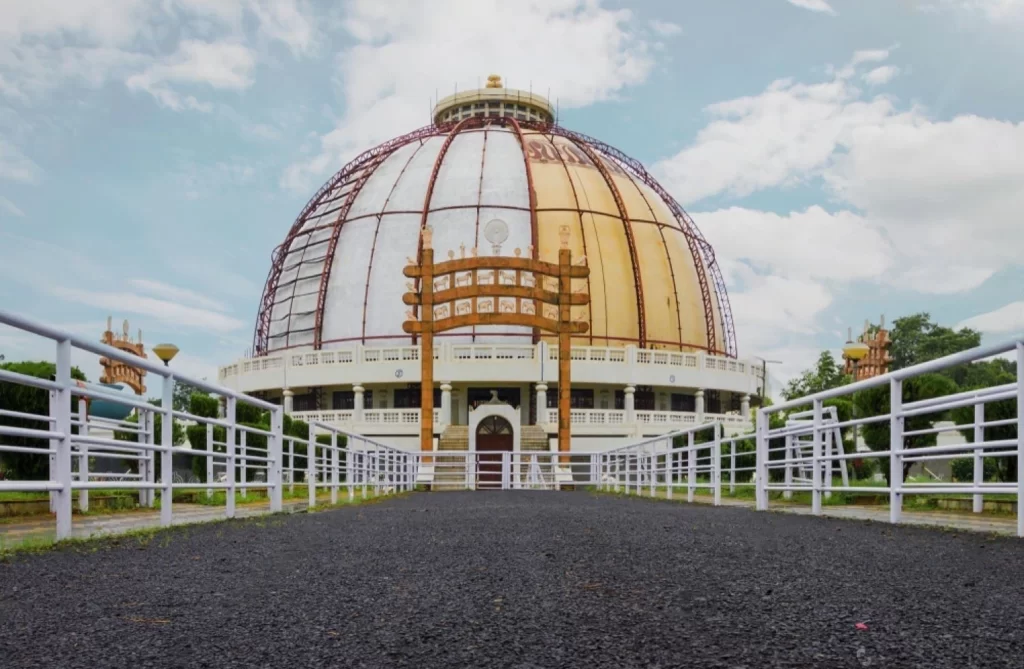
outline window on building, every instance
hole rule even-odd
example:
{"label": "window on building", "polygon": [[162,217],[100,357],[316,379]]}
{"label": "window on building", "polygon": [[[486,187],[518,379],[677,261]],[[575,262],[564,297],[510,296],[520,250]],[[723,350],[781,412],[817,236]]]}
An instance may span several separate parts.
{"label": "window on building", "polygon": [[[403,388],[399,388],[394,391],[394,408],[398,409],[405,408],[421,408],[421,387],[417,384],[410,384],[410,386]],[[435,388],[433,392],[433,403],[435,408],[440,407],[441,401],[441,389]]]}
{"label": "window on building", "polygon": [[[594,389],[570,389],[570,407],[573,409],[592,409],[595,407],[594,402]],[[558,408],[558,388],[552,386],[548,388],[546,400],[548,408]]]}
{"label": "window on building", "polygon": [[314,411],[318,409],[316,405],[316,396],[312,393],[307,393],[300,395],[295,395],[293,399],[293,411]]}
{"label": "window on building", "polygon": [[704,394],[706,395],[705,402],[705,409],[706,413],[718,414],[722,413],[722,403],[719,391],[713,390],[709,390]]}
{"label": "window on building", "polygon": [[676,412],[695,412],[696,408],[696,399],[694,395],[682,393],[673,393],[671,396],[671,411]]}
{"label": "window on building", "polygon": [[332,395],[332,410],[354,410],[354,399],[355,395],[354,391],[347,390],[345,391],[335,391]]}
{"label": "window on building", "polygon": [[652,411],[656,410],[656,397],[652,386],[637,386],[635,391],[634,406],[635,410],[644,411]]}

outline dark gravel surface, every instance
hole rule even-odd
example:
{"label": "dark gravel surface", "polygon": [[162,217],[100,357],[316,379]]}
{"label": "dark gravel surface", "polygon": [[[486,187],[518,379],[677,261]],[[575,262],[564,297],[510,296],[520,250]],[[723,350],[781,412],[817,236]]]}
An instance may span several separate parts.
{"label": "dark gravel surface", "polygon": [[327,512],[198,526],[160,533],[143,545],[134,538],[14,558],[0,564],[0,667],[126,667],[560,667],[1024,667],[1024,544],[1018,540],[906,527],[576,493],[483,492],[421,494]]}

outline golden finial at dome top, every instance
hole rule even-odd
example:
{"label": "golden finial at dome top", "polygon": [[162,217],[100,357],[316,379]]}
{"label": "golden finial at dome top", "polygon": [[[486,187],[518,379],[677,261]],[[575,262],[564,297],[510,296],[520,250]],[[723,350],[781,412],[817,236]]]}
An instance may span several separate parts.
{"label": "golden finial at dome top", "polygon": [[501,75],[493,74],[488,76],[486,88],[504,88],[501,80]]}

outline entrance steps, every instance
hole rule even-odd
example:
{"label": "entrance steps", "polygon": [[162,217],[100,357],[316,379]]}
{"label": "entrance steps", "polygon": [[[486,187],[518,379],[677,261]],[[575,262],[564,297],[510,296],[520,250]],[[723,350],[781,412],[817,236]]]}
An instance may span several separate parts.
{"label": "entrance steps", "polygon": [[[460,456],[437,456],[433,465],[427,465],[421,468],[421,480],[425,469],[430,468],[430,484],[433,491],[462,490],[466,489],[466,459]],[[469,427],[465,425],[448,425],[440,436],[438,447],[438,451],[469,452]],[[550,452],[549,436],[544,429],[535,425],[521,426],[520,450],[532,452]],[[526,477],[528,466],[525,462],[522,466],[522,478]],[[551,472],[545,474],[545,484],[550,484]]]}

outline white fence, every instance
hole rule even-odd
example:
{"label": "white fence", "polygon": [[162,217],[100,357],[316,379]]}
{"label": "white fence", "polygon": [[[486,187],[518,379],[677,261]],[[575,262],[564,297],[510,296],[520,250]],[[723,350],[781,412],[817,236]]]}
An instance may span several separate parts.
{"label": "white fence", "polygon": [[[88,508],[88,490],[138,490],[141,504],[155,506],[158,492],[161,525],[171,525],[174,518],[173,491],[187,489],[225,490],[227,518],[235,516],[235,492],[249,488],[266,490],[271,513],[283,510],[283,486],[293,486],[297,460],[303,461],[311,506],[315,504],[317,488],[329,488],[334,502],[339,488],[346,485],[351,498],[356,488],[388,493],[413,486],[413,459],[409,453],[323,423],[312,423],[307,440],[284,435],[282,407],[178,372],[170,368],[0,310],[0,323],[54,342],[55,350],[55,377],[49,380],[0,369],[0,382],[49,392],[49,410],[44,413],[24,413],[0,406],[0,452],[47,456],[47,477],[39,480],[0,480],[0,492],[51,492],[51,507],[56,516],[56,538],[71,536],[73,493],[78,490],[83,510]],[[71,376],[73,352],[104,357],[146,370],[151,387],[155,379],[161,404],[157,407],[134,395],[120,394],[74,381]],[[176,379],[224,398],[227,409],[223,418],[204,417],[172,409]],[[204,484],[175,481],[172,458],[179,453],[207,459],[208,480]],[[207,450],[187,449],[172,444],[174,419],[207,426]],[[138,422],[89,419],[82,400],[101,400],[133,409]],[[236,418],[239,402],[270,413],[269,430],[242,424]],[[120,474],[90,471],[90,460],[111,459],[137,462],[136,473]],[[223,428],[224,441],[214,441],[214,428]],[[129,441],[116,439],[112,432],[128,433]],[[328,434],[328,443],[317,443],[316,434]],[[254,471],[264,480],[249,481],[248,473]],[[219,481],[212,475],[217,468],[226,473]],[[339,447],[339,435],[345,436],[348,448]],[[24,444],[10,444],[10,437],[26,440]],[[283,458],[286,438],[291,458]]]}

